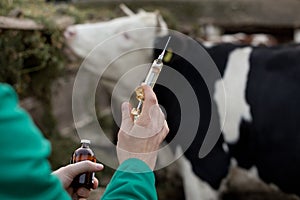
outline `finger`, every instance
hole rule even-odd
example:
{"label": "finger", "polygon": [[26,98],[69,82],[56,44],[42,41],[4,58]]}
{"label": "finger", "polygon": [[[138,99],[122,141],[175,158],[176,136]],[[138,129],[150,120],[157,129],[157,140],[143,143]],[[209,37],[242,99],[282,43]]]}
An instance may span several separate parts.
{"label": "finger", "polygon": [[131,130],[129,134],[137,138],[148,138],[153,136],[161,132],[162,131],[165,124],[165,119],[164,115],[160,109],[160,107],[156,104],[151,107],[147,117],[144,116],[140,116]]}
{"label": "finger", "polygon": [[150,86],[146,85],[142,85],[144,92],[145,99],[144,100],[141,114],[137,120],[136,123],[142,125],[140,126],[145,126],[149,123],[150,119],[151,121],[149,113],[152,107],[157,105],[158,107],[157,99],[155,94]]}
{"label": "finger", "polygon": [[83,161],[66,166],[67,169],[65,170],[69,175],[70,177],[74,178],[78,175],[85,172],[95,172],[103,170],[104,166],[103,165],[98,163],[94,163],[90,161],[86,160],[87,161]]}
{"label": "finger", "polygon": [[163,135],[164,140],[165,138],[168,134],[169,133],[169,129],[166,119],[164,122]]}
{"label": "finger", "polygon": [[131,129],[133,125],[133,116],[131,114],[131,108],[132,108],[130,104],[128,102],[124,102],[122,105],[122,121],[121,125],[120,130],[126,133],[128,133]]}
{"label": "finger", "polygon": [[150,108],[154,105],[157,105],[158,104],[156,96],[154,92],[150,86],[142,84],[144,85],[142,85],[144,92],[144,94],[145,98],[143,103],[142,112],[143,114],[143,111],[147,113],[148,113]]}
{"label": "finger", "polygon": [[76,192],[76,193],[79,197],[80,198],[88,198],[90,194],[91,190],[90,190],[86,188],[83,187],[79,188]]}
{"label": "finger", "polygon": [[98,187],[99,183],[98,179],[96,178],[94,178],[93,181],[93,189],[96,189]]}
{"label": "finger", "polygon": [[149,111],[149,116],[152,123],[153,128],[151,128],[157,131],[159,131],[163,128],[165,120],[165,116],[163,112],[161,110],[158,104],[151,106],[150,110]]}
{"label": "finger", "polygon": [[122,110],[122,121],[127,120],[125,119],[131,118],[131,109],[132,109],[130,104],[128,102],[124,102],[123,104],[122,102],[122,108],[121,106]]}

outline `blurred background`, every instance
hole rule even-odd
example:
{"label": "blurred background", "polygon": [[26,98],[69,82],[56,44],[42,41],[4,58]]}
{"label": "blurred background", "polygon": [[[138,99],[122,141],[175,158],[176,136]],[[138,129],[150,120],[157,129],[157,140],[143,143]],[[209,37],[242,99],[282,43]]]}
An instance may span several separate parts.
{"label": "blurred background", "polygon": [[[79,145],[79,139],[74,128],[71,109],[71,103],[73,82],[77,71],[83,59],[73,56],[66,47],[63,35],[65,28],[73,24],[105,21],[125,15],[119,7],[120,3],[125,3],[131,10],[136,11],[141,8],[147,11],[159,10],[170,29],[176,30],[200,40],[217,40],[221,35],[241,33],[246,34],[266,34],[270,37],[273,44],[282,44],[300,42],[300,0],[279,0],[275,1],[267,0],[167,0],[163,1],[155,0],[119,1],[113,0],[0,0],[0,81],[11,84],[16,90],[20,98],[20,103],[32,116],[34,120],[44,134],[52,143],[52,154],[49,160],[53,169],[68,164],[72,153]],[[160,170],[156,172],[159,199],[185,199],[180,176],[172,171]],[[100,187],[90,199],[98,199],[113,173],[112,169],[106,168],[104,172],[97,174],[100,180]],[[112,132],[112,119],[103,112],[98,119],[104,124],[105,131]],[[107,110],[110,103],[104,100],[100,104],[100,109]],[[288,197],[279,197],[283,200]],[[105,90],[101,95],[105,96]]]}

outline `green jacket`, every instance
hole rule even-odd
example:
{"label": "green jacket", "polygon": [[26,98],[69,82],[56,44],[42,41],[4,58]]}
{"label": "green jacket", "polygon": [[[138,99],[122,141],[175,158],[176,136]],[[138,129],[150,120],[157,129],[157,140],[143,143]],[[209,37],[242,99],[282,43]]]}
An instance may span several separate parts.
{"label": "green jacket", "polygon": [[102,200],[118,200],[122,199],[131,200],[156,200],[157,196],[155,186],[155,182],[154,175],[150,168],[143,161],[136,159],[128,159],[121,164],[115,173],[107,187],[101,199]]}
{"label": "green jacket", "polygon": [[[0,200],[12,200],[16,199],[29,200],[66,200],[71,198],[63,188],[61,183],[57,177],[51,174],[51,170],[50,165],[47,159],[51,151],[50,143],[45,139],[38,128],[34,124],[29,115],[23,109],[18,106],[18,102],[17,95],[9,85],[0,83]],[[119,166],[104,194],[101,200],[112,199],[157,199],[155,187],[154,183],[155,181],[153,173],[145,163],[137,159],[129,159]],[[132,173],[138,170],[148,171],[145,173]]]}

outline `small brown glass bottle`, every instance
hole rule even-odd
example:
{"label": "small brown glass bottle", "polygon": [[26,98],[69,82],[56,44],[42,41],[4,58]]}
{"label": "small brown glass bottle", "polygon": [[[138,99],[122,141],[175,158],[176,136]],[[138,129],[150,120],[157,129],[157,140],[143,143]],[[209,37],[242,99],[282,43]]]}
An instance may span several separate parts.
{"label": "small brown glass bottle", "polygon": [[[75,150],[72,157],[71,162],[72,164],[75,163],[86,160],[89,160],[93,162],[96,162],[96,158],[94,154],[94,153],[90,147],[90,140],[82,139],[81,142],[81,147]],[[72,183],[72,187],[76,189],[80,187],[84,187],[88,189],[92,188],[94,183],[93,181],[95,172],[87,172],[85,173],[79,174],[79,175],[75,177]]]}

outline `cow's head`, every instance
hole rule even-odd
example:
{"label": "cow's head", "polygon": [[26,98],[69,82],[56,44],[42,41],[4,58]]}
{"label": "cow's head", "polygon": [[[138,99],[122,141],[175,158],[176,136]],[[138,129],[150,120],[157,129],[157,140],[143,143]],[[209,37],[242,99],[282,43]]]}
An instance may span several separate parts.
{"label": "cow's head", "polygon": [[[152,49],[154,45],[155,38],[169,34],[166,24],[158,12],[151,12],[141,11],[136,14],[123,5],[122,8],[128,16],[117,18],[109,21],[91,24],[80,24],[71,26],[67,28],[64,34],[70,48],[79,56],[85,59],[77,73],[73,91],[73,102],[79,102],[78,105],[84,105],[88,96],[92,96],[96,93],[93,91],[99,80],[102,87],[111,94],[112,104],[112,110],[119,110],[121,107],[120,102],[127,101],[134,90],[143,80],[147,73],[148,67],[142,67],[152,62]],[[85,108],[80,111],[80,106],[73,106],[79,110],[73,110],[75,121],[84,121],[87,116],[93,116],[89,113],[90,108]],[[80,95],[80,91],[85,91],[88,95]],[[114,121],[120,121],[118,118]],[[80,98],[84,96],[84,100]],[[78,88],[84,88],[79,90]]]}
{"label": "cow's head", "polygon": [[[140,46],[149,46],[149,44],[153,44],[155,37],[163,36],[167,34],[167,26],[161,15],[157,11],[153,12],[148,12],[141,10],[136,14],[123,5],[122,4],[121,8],[128,16],[117,18],[110,21],[95,23],[91,23],[74,25],[70,26],[65,30],[64,35],[66,39],[68,45],[78,56],[82,57],[86,57],[89,53],[94,47],[110,37],[116,34],[122,34],[123,37],[118,37],[118,41],[115,41],[115,44],[111,44],[112,46],[115,45],[124,50],[124,48],[137,48]],[[157,29],[150,29],[154,31],[145,31],[145,33],[141,35],[139,31],[136,35],[134,31],[128,32],[126,31],[137,29],[146,28],[149,27],[157,27]]]}

